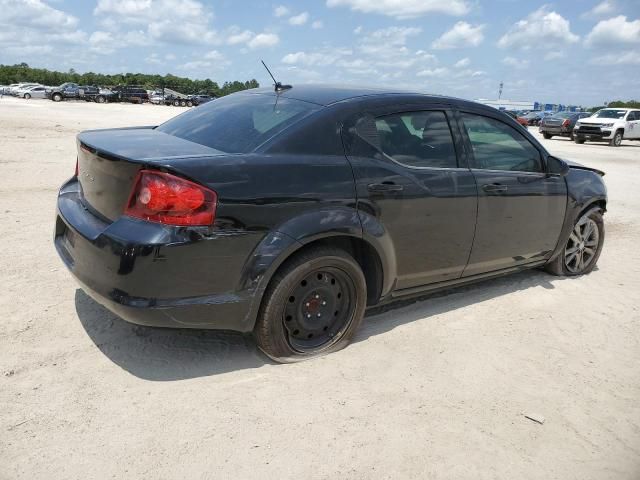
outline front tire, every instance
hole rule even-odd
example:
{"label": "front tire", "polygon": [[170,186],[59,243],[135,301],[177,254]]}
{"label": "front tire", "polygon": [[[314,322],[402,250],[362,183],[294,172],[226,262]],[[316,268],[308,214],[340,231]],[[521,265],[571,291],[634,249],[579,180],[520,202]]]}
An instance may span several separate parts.
{"label": "front tire", "polygon": [[554,136],[550,134],[545,132],[544,134],[543,132],[543,138],[547,140],[551,139]]}
{"label": "front tire", "polygon": [[577,276],[590,273],[595,267],[601,253],[605,236],[604,221],[601,210],[594,209],[581,215],[575,224],[567,243],[561,254],[544,267],[548,272],[558,276]]}
{"label": "front tire", "polygon": [[623,132],[619,130],[614,134],[614,137],[610,140],[609,145],[613,147],[617,147],[621,146],[622,141],[623,137]]}
{"label": "front tire", "polygon": [[574,142],[577,144],[583,144],[585,143],[585,139],[578,136],[574,136]]}
{"label": "front tire", "polygon": [[28,93],[27,92],[24,96],[24,99],[28,99],[27,100],[31,98],[31,95]]}
{"label": "front tire", "polygon": [[272,279],[265,294],[254,330],[254,336],[259,347],[269,358],[281,363],[289,363],[304,360],[342,349],[350,342],[363,318],[366,306],[366,280],[358,263],[345,251],[335,248],[322,247],[312,249],[293,258]]}
{"label": "front tire", "polygon": [[52,95],[52,99],[54,102],[58,102],[62,101],[63,98],[61,94],[59,93],[55,93]]}

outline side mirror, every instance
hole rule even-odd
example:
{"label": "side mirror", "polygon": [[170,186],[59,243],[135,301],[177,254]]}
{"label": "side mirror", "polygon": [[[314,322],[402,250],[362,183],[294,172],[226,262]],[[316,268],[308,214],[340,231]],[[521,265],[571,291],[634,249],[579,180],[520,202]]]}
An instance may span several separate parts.
{"label": "side mirror", "polygon": [[569,165],[561,159],[551,156],[547,156],[547,171],[548,175],[559,176],[565,176],[569,173],[570,169]]}

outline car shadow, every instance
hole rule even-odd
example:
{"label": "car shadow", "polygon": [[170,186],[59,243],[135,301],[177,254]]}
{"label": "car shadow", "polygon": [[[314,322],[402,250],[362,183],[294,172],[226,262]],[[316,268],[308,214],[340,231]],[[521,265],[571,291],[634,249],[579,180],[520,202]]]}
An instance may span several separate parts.
{"label": "car shadow", "polygon": [[[238,370],[258,368],[266,364],[276,364],[260,352],[250,336],[233,332],[187,329],[170,329],[140,326],[125,322],[89,297],[80,289],[76,289],[75,304],[78,317],[87,334],[104,355],[121,368],[140,378],[153,381],[173,381],[220,374]],[[554,277],[536,269],[445,291],[390,303],[368,310],[364,321],[353,342],[361,342],[373,336],[385,333],[401,325],[435,315],[451,311],[518,291],[538,287],[553,289],[553,283],[564,279],[560,277]]]}

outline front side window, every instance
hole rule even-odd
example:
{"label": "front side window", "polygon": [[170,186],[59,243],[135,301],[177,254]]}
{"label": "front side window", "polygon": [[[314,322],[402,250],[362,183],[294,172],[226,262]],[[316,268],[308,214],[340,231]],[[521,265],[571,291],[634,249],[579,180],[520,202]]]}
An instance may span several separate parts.
{"label": "front side window", "polygon": [[519,132],[510,126],[492,118],[463,112],[462,117],[473,150],[474,162],[474,168],[492,170],[531,172],[542,172],[542,165],[539,151]]}
{"label": "front side window", "polygon": [[457,160],[452,136],[446,115],[443,111],[420,111],[395,114],[375,118],[375,128],[377,135],[376,144],[381,151],[389,157],[402,164],[410,167],[433,168],[457,168]]}

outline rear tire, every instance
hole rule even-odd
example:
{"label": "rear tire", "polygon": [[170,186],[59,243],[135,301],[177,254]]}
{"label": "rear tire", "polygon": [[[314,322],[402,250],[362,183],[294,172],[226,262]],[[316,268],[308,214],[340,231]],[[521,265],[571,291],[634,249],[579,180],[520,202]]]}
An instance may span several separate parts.
{"label": "rear tire", "polygon": [[98,96],[97,96],[95,100],[97,104],[98,103],[105,103],[106,100],[104,96],[100,95]]}
{"label": "rear tire", "polygon": [[548,140],[552,138],[554,136],[550,134],[549,134],[545,132],[544,134],[543,132],[543,138]]}
{"label": "rear tire", "polygon": [[577,136],[574,137],[574,142],[577,144],[583,144],[585,143],[585,139]]}
{"label": "rear tire", "polygon": [[181,100],[180,102],[180,106],[184,107],[186,106],[186,102],[185,100]]}
{"label": "rear tire", "polygon": [[342,349],[350,342],[362,320],[366,306],[366,280],[358,263],[346,252],[338,248],[321,247],[311,249],[293,258],[272,279],[265,293],[253,334],[259,347],[268,356],[276,362],[288,363],[309,359]]}
{"label": "rear tire", "polygon": [[193,105],[192,100],[191,102],[190,100],[186,102],[186,106],[188,107],[192,107]]}
{"label": "rear tire", "polygon": [[27,92],[24,96],[24,99],[28,99],[27,100],[31,98],[31,95],[28,93]]}
{"label": "rear tire", "polygon": [[52,99],[54,102],[58,102],[62,101],[63,98],[61,94],[59,93],[55,93],[52,95]]}
{"label": "rear tire", "polygon": [[623,131],[619,130],[615,132],[614,137],[610,140],[609,145],[609,146],[616,147],[620,147],[622,142],[623,136]]}
{"label": "rear tire", "polygon": [[600,256],[604,241],[605,235],[604,221],[601,210],[594,209],[581,215],[578,219],[567,243],[561,254],[545,266],[545,271],[558,276],[577,276],[590,273],[595,267]]}
{"label": "rear tire", "polygon": [[178,106],[180,106],[180,101],[178,100],[174,100],[173,103],[173,105],[177,107]]}

